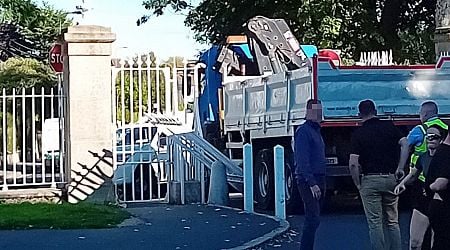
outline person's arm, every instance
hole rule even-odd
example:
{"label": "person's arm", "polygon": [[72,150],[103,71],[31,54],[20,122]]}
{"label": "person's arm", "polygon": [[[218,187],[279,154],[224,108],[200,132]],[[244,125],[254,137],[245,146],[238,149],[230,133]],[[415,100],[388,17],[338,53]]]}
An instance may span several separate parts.
{"label": "person's arm", "polygon": [[358,190],[360,189],[361,182],[360,177],[360,170],[359,159],[359,155],[355,154],[350,154],[349,165],[349,170],[352,177],[352,179]]}
{"label": "person's arm", "polygon": [[417,169],[415,168],[411,168],[409,174],[396,186],[394,190],[394,194],[398,195],[402,193],[406,188],[405,184],[410,182],[407,182],[414,177],[417,172]]}
{"label": "person's arm", "polygon": [[423,169],[422,161],[423,160],[420,158],[424,156],[419,156],[419,158],[417,160],[416,164],[409,168],[409,172],[413,174],[404,182],[405,185],[409,185],[413,183],[416,179],[417,180],[421,173],[422,173]]}
{"label": "person's arm", "polygon": [[404,173],[404,168],[408,159],[410,151],[410,147],[408,141],[406,137],[402,137],[398,142],[401,148],[400,157],[397,169],[395,174],[397,179],[399,179],[399,180],[403,178],[405,174]]}
{"label": "person's arm", "polygon": [[410,168],[411,168],[415,167],[412,158],[418,158],[419,156],[420,155],[416,155],[414,148],[414,147],[419,145],[422,144],[425,139],[425,137],[422,125],[417,125],[410,131],[406,138],[409,146],[409,150],[408,157],[412,151],[411,161],[410,164]]}
{"label": "person's arm", "polygon": [[435,192],[439,191],[446,190],[448,185],[449,180],[446,178],[439,177],[441,178],[437,178],[430,186],[430,189]]}
{"label": "person's arm", "polygon": [[313,173],[310,160],[310,154],[309,135],[305,128],[299,128],[296,134],[295,139],[295,155],[297,167],[307,183],[311,187],[317,184],[315,179]]}

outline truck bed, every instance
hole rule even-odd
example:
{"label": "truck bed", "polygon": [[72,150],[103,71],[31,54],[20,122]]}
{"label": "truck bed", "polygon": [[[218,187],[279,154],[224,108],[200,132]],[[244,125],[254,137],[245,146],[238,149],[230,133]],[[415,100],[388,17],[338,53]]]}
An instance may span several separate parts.
{"label": "truck bed", "polygon": [[[412,118],[417,119],[420,105],[424,100],[434,100],[438,105],[440,114],[450,117],[450,57],[443,57],[434,65],[402,66],[389,66],[367,67],[363,66],[345,67],[337,67],[329,60],[319,60],[318,71],[318,95],[323,104],[325,120],[355,120],[358,114],[357,107],[360,100],[371,99],[375,101],[379,115],[394,118]],[[245,80],[240,79],[234,82],[231,76],[231,81],[224,83],[225,123],[225,131],[243,131],[247,130],[268,136],[274,135],[278,136],[291,135],[293,131],[290,127],[303,123],[306,101],[312,97],[313,89],[311,68],[306,67],[294,71],[262,77],[251,77]]]}
{"label": "truck bed", "polygon": [[283,73],[271,75],[264,77],[251,77],[242,81],[235,81],[230,77],[231,81],[224,83],[225,127],[225,131],[242,130],[256,130],[258,129],[269,130],[273,128],[286,127],[299,124],[305,115],[305,109],[306,101],[311,98],[312,92],[312,75],[308,67],[298,69],[285,74]]}
{"label": "truck bed", "polygon": [[450,58],[442,58],[440,63],[436,65],[363,67],[343,67],[337,68],[328,60],[319,63],[319,81],[318,90],[319,96],[322,100],[324,108],[324,116],[331,119],[342,118],[357,117],[357,106],[360,100],[373,99],[377,106],[378,114],[383,116],[402,117],[417,116],[419,108],[422,102],[426,100],[432,100],[438,103],[440,114],[450,115]]}

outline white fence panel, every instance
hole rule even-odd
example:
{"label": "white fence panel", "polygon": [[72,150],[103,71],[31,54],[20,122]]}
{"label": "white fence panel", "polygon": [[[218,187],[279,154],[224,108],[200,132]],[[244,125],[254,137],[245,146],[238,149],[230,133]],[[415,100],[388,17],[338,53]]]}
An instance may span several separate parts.
{"label": "white fence panel", "polygon": [[66,182],[66,173],[63,162],[64,150],[62,140],[64,138],[63,119],[63,106],[65,102],[65,98],[62,94],[62,90],[57,88],[32,88],[12,89],[8,90],[3,88],[0,100],[1,114],[0,134],[1,138],[0,143],[0,185],[3,191],[10,189],[44,187],[55,187]]}

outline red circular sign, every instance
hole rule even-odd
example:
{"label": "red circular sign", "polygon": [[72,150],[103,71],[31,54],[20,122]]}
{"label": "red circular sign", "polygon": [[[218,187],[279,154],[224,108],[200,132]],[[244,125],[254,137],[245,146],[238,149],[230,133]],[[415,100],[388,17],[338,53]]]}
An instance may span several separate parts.
{"label": "red circular sign", "polygon": [[49,59],[50,65],[55,72],[59,73],[63,72],[63,64],[62,45],[60,44],[54,44],[51,48],[49,52]]}

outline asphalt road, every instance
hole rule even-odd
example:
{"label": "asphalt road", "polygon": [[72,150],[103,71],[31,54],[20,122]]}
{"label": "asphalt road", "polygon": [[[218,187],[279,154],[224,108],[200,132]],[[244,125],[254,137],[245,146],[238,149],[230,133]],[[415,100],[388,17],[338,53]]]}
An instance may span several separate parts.
{"label": "asphalt road", "polygon": [[[358,199],[346,197],[336,197],[324,207],[323,215],[321,217],[321,222],[316,235],[316,243],[315,250],[343,249],[348,250],[359,250],[370,249],[370,243],[367,223],[361,203]],[[287,219],[291,226],[290,230],[286,233],[260,246],[255,249],[288,249],[286,250],[294,249],[298,250],[300,246],[301,233],[304,217],[301,213],[297,215],[288,215]],[[410,216],[411,212],[407,209],[402,209],[399,217],[402,240],[402,249],[408,249]],[[238,208],[242,207],[241,199],[232,199],[231,205]],[[273,214],[271,211],[256,211],[260,213]]]}
{"label": "asphalt road", "polygon": [[[245,213],[237,210],[200,205],[188,205],[178,206],[161,204],[159,205],[129,207],[129,211],[139,218],[138,223],[133,223],[124,227],[108,229],[68,230],[11,230],[1,231],[0,249],[78,249],[82,250],[90,249],[226,249],[239,246],[251,240],[264,235],[280,225],[268,217]],[[346,249],[354,250],[369,249],[369,240],[367,224],[361,206],[356,199],[351,199],[344,202],[333,204],[326,206],[322,217],[322,221],[317,233],[316,244],[316,249]],[[287,232],[255,248],[259,250],[268,249],[299,249],[300,234],[305,216],[301,215],[291,215],[287,218],[291,226]],[[408,239],[409,211],[403,211],[400,217],[400,222],[402,235],[403,249],[407,249]],[[231,205],[242,209],[242,198],[233,198]],[[265,211],[256,211],[260,213]],[[269,214],[274,212],[265,212]]]}
{"label": "asphalt road", "polygon": [[[337,212],[323,215],[321,219],[321,224],[316,235],[316,250],[335,249],[357,250],[370,249],[369,235],[367,225],[364,214],[356,211],[354,214],[344,213]],[[272,240],[259,247],[258,249],[299,249],[300,245],[301,230],[303,225],[304,217],[299,215],[295,215],[288,218],[291,228],[287,233]],[[402,249],[408,249],[409,229],[409,225],[410,213],[406,212],[402,212],[400,215],[400,223],[402,239]]]}

